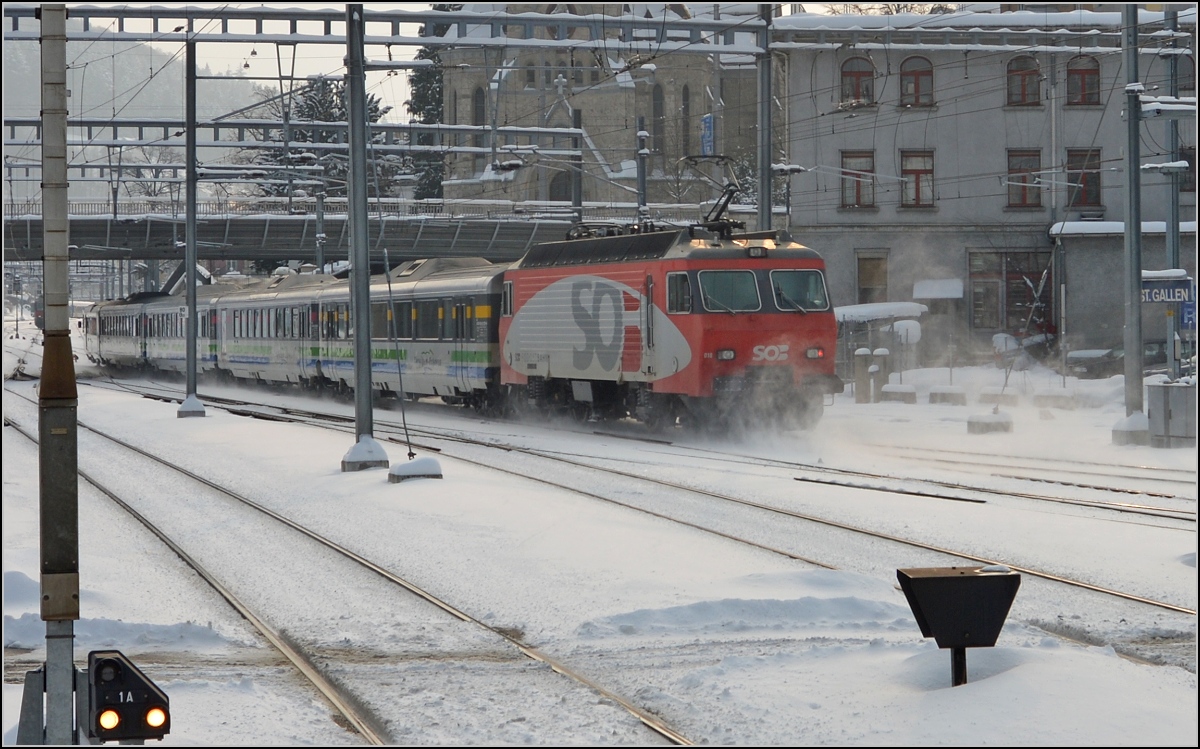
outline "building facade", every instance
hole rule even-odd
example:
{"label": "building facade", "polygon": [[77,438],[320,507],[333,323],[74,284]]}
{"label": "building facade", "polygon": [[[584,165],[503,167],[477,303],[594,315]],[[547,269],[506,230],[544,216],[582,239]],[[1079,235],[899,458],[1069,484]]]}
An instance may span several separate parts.
{"label": "building facade", "polygon": [[[719,60],[708,54],[609,55],[555,43],[588,37],[588,30],[567,25],[560,31],[520,26],[520,13],[618,15],[669,20],[721,16],[721,6],[707,6],[699,17],[685,4],[469,4],[463,10],[499,14],[509,20],[504,34],[517,40],[530,33],[549,42],[545,47],[489,49],[471,46],[472,34],[487,35],[483,27],[452,27],[445,33],[452,38],[461,33],[462,45],[442,49],[444,120],[447,124],[483,126],[495,131],[459,136],[458,146],[473,146],[475,152],[448,154],[443,188],[445,198],[545,202],[571,202],[572,138],[561,136],[543,138],[535,150],[532,137],[506,136],[504,126],[571,128],[578,109],[584,133],[582,194],[585,202],[637,204],[638,124],[643,122],[646,150],[647,198],[650,203],[699,205],[720,193],[720,173],[710,164],[693,164],[684,157],[702,154],[707,124],[712,153],[751,153],[756,139],[753,60]],[[730,7],[735,19],[754,13],[753,5]],[[615,24],[603,34],[619,44],[623,33]],[[667,31],[672,40],[687,40],[687,32]],[[728,92],[729,105],[722,104],[721,91]],[[705,178],[717,176],[717,186]]]}
{"label": "building facade", "polygon": [[[910,16],[795,16],[777,20],[772,44],[786,56],[788,159],[809,170],[792,177],[790,216],[794,235],[825,255],[834,302],[843,305],[890,301],[915,301],[927,304],[941,336],[984,349],[996,333],[1031,334],[1061,331],[1073,349],[1120,345],[1124,323],[1123,224],[1126,218],[1126,88],[1120,12],[1019,12]],[[1149,95],[1166,96],[1170,90],[1169,60],[1177,60],[1178,94],[1191,99],[1193,115],[1177,122],[1182,154],[1190,169],[1180,176],[1181,266],[1195,275],[1195,10],[1179,14],[1180,35],[1165,32],[1162,12],[1140,11],[1138,75]],[[1166,269],[1165,222],[1171,194],[1169,175],[1142,171],[1143,269]],[[1167,120],[1153,118],[1140,123],[1141,164],[1170,162]],[[1166,306],[1144,305],[1143,332],[1146,340],[1164,337]]]}

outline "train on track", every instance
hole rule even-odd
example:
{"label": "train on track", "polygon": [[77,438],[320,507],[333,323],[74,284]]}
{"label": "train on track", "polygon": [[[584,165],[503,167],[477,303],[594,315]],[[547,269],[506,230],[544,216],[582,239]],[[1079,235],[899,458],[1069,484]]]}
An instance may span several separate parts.
{"label": "train on track", "polygon": [[[804,429],[820,419],[827,395],[843,391],[835,370],[836,325],[820,255],[781,232],[735,233],[738,222],[712,220],[685,228],[638,224],[577,224],[563,241],[535,245],[515,264],[495,264],[481,258],[434,258],[407,261],[370,279],[371,383],[380,393],[412,398],[434,396],[490,414],[560,411],[588,419],[635,418],[657,428],[683,422],[714,427],[771,422]],[[198,287],[197,370],[243,380],[348,390],[356,383],[350,281],[330,275],[286,275]],[[87,357],[100,365],[185,372],[187,307],[181,294],[149,293],[97,304],[85,314],[83,325]]]}

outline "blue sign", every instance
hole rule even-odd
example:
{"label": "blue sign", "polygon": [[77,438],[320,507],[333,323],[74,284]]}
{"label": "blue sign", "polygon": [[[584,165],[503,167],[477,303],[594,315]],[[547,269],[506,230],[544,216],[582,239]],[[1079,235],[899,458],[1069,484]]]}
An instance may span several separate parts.
{"label": "blue sign", "polygon": [[715,155],[715,140],[714,115],[710,113],[702,116],[700,119],[701,132],[700,133],[701,155],[710,156]]}
{"label": "blue sign", "polygon": [[1177,279],[1142,279],[1142,303],[1174,303],[1195,302],[1192,280],[1187,278],[1179,278]]}
{"label": "blue sign", "polygon": [[1194,330],[1196,327],[1196,302],[1194,301],[1185,302],[1182,306],[1182,310],[1180,328],[1184,330]]}

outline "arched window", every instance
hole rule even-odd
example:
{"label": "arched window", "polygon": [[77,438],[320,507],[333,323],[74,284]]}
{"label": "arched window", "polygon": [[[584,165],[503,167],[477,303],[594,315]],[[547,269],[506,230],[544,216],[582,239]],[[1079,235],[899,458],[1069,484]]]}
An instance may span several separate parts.
{"label": "arched window", "polygon": [[1012,106],[1029,106],[1038,105],[1041,99],[1040,90],[1041,77],[1039,66],[1035,58],[1028,56],[1019,56],[1009,62],[1007,68],[1007,105]]}
{"label": "arched window", "polygon": [[690,90],[688,86],[684,85],[681,92],[681,125],[682,139],[681,137],[682,157],[691,154],[691,131],[692,125],[690,117]]}
{"label": "arched window", "polygon": [[[486,120],[486,99],[483,87],[477,87],[473,95],[472,104],[472,124],[478,126],[484,125]],[[478,172],[482,171],[485,160],[483,152],[476,152],[473,157],[474,171]],[[472,145],[482,149],[485,145],[485,136],[481,133],[475,133],[472,138]]]}
{"label": "arched window", "polygon": [[901,95],[900,102],[902,106],[931,106],[933,102],[933,67],[928,59],[921,57],[910,57],[901,63]]}
{"label": "arched window", "polygon": [[565,172],[557,172],[550,181],[548,199],[551,201],[570,202],[572,200],[570,179],[570,175]]}
{"label": "arched window", "polygon": [[663,153],[665,144],[665,102],[663,89],[661,84],[656,84],[653,89],[652,94],[651,150],[656,153]]}
{"label": "arched window", "polygon": [[484,125],[486,122],[486,102],[485,93],[482,87],[477,87],[473,95],[472,120],[472,125]]}
{"label": "arched window", "polygon": [[849,59],[843,64],[841,71],[842,93],[842,102],[848,102],[873,103],[873,91],[874,67],[869,60],[859,57]]}
{"label": "arched window", "polygon": [[1067,105],[1100,104],[1100,69],[1098,61],[1094,58],[1089,56],[1078,56],[1067,62]]}

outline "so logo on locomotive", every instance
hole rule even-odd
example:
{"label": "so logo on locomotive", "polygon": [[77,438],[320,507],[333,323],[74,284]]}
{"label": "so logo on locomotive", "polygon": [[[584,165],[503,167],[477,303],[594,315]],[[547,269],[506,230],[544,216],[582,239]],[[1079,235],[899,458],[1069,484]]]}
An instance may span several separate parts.
{"label": "so logo on locomotive", "polygon": [[758,345],[752,348],[753,361],[786,361],[788,358],[788,351],[789,347],[786,343],[779,345]]}

